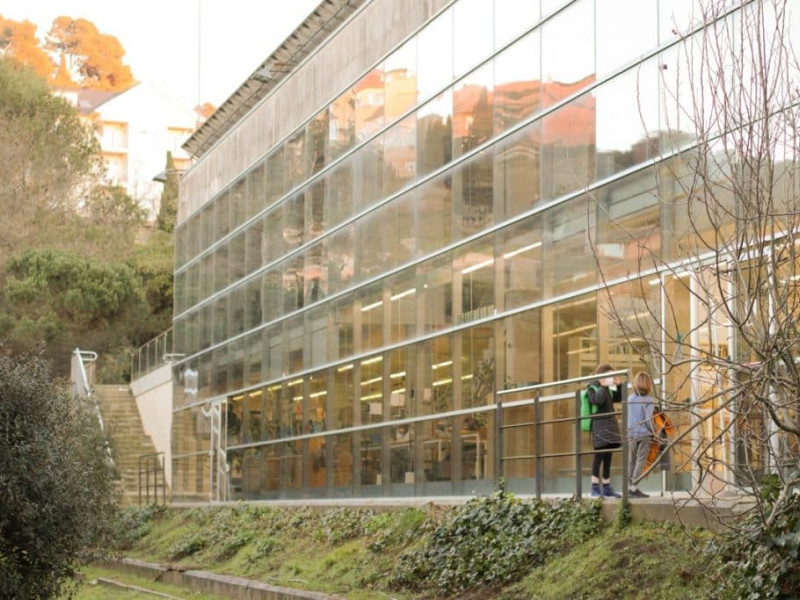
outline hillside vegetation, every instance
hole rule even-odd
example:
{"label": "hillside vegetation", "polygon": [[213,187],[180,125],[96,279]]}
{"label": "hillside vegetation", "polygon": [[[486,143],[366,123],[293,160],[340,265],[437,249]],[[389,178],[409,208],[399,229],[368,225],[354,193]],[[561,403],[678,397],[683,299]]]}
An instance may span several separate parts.
{"label": "hillside vegetation", "polygon": [[365,508],[339,508],[322,510],[243,504],[182,510],[160,508],[128,509],[120,521],[116,550],[129,557],[257,579],[282,586],[326,592],[353,599],[398,598],[448,598],[521,600],[525,598],[712,598],[719,583],[720,554],[705,551],[709,535],[703,531],[689,532],[669,524],[626,523],[624,517],[611,524],[602,519],[599,502],[523,502],[503,490],[455,508],[428,506],[381,512]]}

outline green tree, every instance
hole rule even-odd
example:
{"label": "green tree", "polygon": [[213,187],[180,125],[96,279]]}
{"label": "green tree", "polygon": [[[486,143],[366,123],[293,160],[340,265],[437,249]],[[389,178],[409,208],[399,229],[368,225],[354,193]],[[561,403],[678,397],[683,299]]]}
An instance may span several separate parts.
{"label": "green tree", "polygon": [[165,169],[165,180],[160,202],[159,212],[156,221],[156,228],[167,233],[171,234],[174,230],[176,224],[178,193],[178,175],[175,169],[172,153],[168,151]]}
{"label": "green tree", "polygon": [[81,401],[68,395],[66,382],[55,379],[49,365],[40,358],[31,356],[16,358],[0,354],[0,524],[0,597],[34,599],[59,597],[70,590],[76,569],[88,558],[84,551],[100,539],[114,513],[114,471],[103,450],[105,442],[95,414]]}
{"label": "green tree", "polygon": [[57,366],[64,367],[72,349],[79,347],[104,352],[128,346],[139,341],[141,323],[146,322],[149,311],[140,280],[131,266],[121,262],[103,263],[96,259],[83,257],[70,252],[50,249],[28,249],[10,258],[0,294],[0,337],[6,338],[9,349],[18,352],[30,351],[42,344],[46,345],[45,353]]}
{"label": "green tree", "polygon": [[30,70],[7,58],[0,57],[0,184],[0,270],[6,258],[24,247],[40,244],[58,244],[71,242],[73,235],[69,228],[83,191],[95,186],[102,171],[102,161],[97,142],[92,131],[79,119],[76,110],[62,99],[53,96],[44,83]]}

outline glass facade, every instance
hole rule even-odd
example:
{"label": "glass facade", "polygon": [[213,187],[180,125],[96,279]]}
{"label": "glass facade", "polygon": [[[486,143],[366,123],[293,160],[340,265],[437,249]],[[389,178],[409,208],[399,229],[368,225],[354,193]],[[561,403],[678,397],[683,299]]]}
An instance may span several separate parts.
{"label": "glass facade", "polygon": [[[341,82],[341,92],[230,185],[181,222],[176,232],[174,352],[183,358],[176,368],[173,434],[173,498],[307,498],[471,494],[492,490],[501,471],[513,490],[530,492],[538,469],[530,457],[536,446],[556,455],[574,447],[575,428],[566,422],[535,432],[530,405],[506,410],[504,424],[519,424],[497,445],[495,391],[528,384],[558,381],[591,373],[600,362],[640,369],[640,355],[602,315],[609,292],[630,299],[626,286],[645,289],[640,300],[658,306],[662,295],[672,293],[669,280],[656,287],[631,279],[645,253],[669,243],[677,226],[665,209],[677,191],[657,178],[660,132],[668,127],[660,69],[680,40],[662,28],[663,15],[675,10],[667,0],[460,0],[453,2],[355,81]],[[570,492],[575,476],[573,458],[555,456],[539,465],[545,493]],[[574,415],[574,386],[549,389],[538,418],[553,420]],[[688,296],[684,305],[673,304],[675,323],[690,318]],[[604,292],[597,261],[606,277],[621,281]],[[680,488],[685,474],[678,472],[667,485]],[[226,468],[214,462],[218,448]]]}

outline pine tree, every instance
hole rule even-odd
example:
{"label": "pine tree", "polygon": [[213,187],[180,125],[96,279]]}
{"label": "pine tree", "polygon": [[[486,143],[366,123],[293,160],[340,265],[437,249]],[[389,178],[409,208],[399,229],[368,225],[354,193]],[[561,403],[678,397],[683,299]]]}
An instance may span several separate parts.
{"label": "pine tree", "polygon": [[160,201],[160,206],[156,221],[156,228],[167,233],[173,233],[176,223],[178,192],[178,177],[171,152],[167,152],[167,158],[165,170],[166,178]]}

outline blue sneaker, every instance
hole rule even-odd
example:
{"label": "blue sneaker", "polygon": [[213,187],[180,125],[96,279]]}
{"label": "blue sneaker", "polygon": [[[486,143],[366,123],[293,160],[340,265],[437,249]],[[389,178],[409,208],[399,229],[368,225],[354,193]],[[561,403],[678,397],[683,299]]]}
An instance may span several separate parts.
{"label": "blue sneaker", "polygon": [[599,483],[593,483],[591,486],[591,490],[590,497],[594,498],[598,498],[601,497],[601,492]]}
{"label": "blue sneaker", "polygon": [[607,498],[621,498],[621,494],[616,493],[613,489],[610,484],[603,484],[602,493],[602,497]]}

